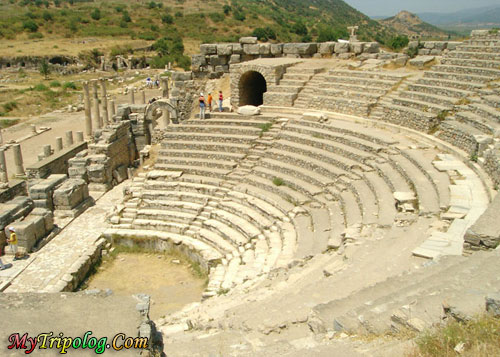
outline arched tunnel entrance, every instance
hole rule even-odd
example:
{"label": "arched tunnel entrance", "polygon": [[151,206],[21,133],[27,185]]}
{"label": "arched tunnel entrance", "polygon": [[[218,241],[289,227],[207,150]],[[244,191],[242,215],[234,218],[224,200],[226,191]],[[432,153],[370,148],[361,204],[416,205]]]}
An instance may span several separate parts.
{"label": "arched tunnel entrance", "polygon": [[267,91],[267,84],[265,79],[261,73],[254,71],[248,71],[241,76],[239,83],[239,106],[250,105],[258,106],[263,104],[263,93]]}

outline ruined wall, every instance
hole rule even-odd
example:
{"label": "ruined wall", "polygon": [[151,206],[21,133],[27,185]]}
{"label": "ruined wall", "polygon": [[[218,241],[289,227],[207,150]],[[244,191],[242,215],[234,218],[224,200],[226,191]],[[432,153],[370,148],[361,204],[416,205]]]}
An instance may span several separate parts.
{"label": "ruined wall", "polygon": [[72,158],[78,153],[82,151],[87,149],[87,142],[82,142],[73,145],[58,152],[38,162],[37,162],[26,168],[26,172],[29,179],[41,178],[45,178],[52,174],[67,174],[69,166],[68,161]]}
{"label": "ruined wall", "polygon": [[318,58],[335,56],[342,59],[363,55],[365,59],[378,57],[381,48],[377,42],[350,42],[300,43],[287,43],[283,44],[259,43],[256,37],[242,37],[239,43],[209,44],[204,44],[200,45],[200,54],[192,56],[192,70],[196,77],[201,77],[216,78],[225,73],[229,73],[231,67],[239,63],[248,61],[259,58],[277,58],[281,57],[296,58]]}

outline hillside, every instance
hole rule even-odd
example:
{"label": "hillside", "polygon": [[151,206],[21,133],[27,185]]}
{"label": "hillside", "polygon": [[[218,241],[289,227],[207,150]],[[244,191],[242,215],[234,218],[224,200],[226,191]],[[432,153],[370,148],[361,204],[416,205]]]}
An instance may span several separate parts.
{"label": "hillside", "polygon": [[402,11],[395,16],[385,19],[379,21],[385,25],[393,28],[400,33],[405,34],[408,36],[413,36],[418,35],[422,38],[439,38],[448,37],[449,33],[434,26],[421,20],[418,16],[407,11]]}
{"label": "hillside", "polygon": [[[377,40],[383,43],[395,35],[395,31],[388,29],[351,7],[341,0],[262,0],[258,1],[244,0],[213,0],[209,1],[177,0],[141,1],[118,0],[113,2],[100,0],[93,1],[83,0],[1,0],[0,5],[0,40],[48,40],[64,38],[128,38],[134,40],[154,41],[165,36],[184,39],[188,53],[194,51],[201,42],[223,42],[234,41],[242,36],[254,34],[262,40],[281,41],[325,41],[348,37],[347,26],[354,25],[360,26],[358,37],[362,40]],[[50,53],[55,50],[47,49]]]}

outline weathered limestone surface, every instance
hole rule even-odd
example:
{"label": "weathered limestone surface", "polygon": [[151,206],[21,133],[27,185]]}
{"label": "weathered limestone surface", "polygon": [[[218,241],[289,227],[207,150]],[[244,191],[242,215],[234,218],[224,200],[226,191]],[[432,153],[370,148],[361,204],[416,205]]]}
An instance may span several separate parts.
{"label": "weathered limestone surface", "polygon": [[499,218],[500,206],[500,195],[497,194],[495,198],[488,207],[487,209],[476,222],[473,226],[468,229],[465,236],[465,243],[468,243],[470,248],[474,249],[483,248],[496,248],[500,243],[500,222]]}

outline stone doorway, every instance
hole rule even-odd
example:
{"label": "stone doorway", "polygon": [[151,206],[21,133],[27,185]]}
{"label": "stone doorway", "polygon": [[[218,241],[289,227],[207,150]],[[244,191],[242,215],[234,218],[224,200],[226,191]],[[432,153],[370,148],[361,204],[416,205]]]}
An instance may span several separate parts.
{"label": "stone doorway", "polygon": [[267,84],[266,80],[262,74],[258,72],[254,71],[248,71],[241,76],[239,83],[239,106],[250,105],[258,106],[263,104],[263,95],[267,90]]}

